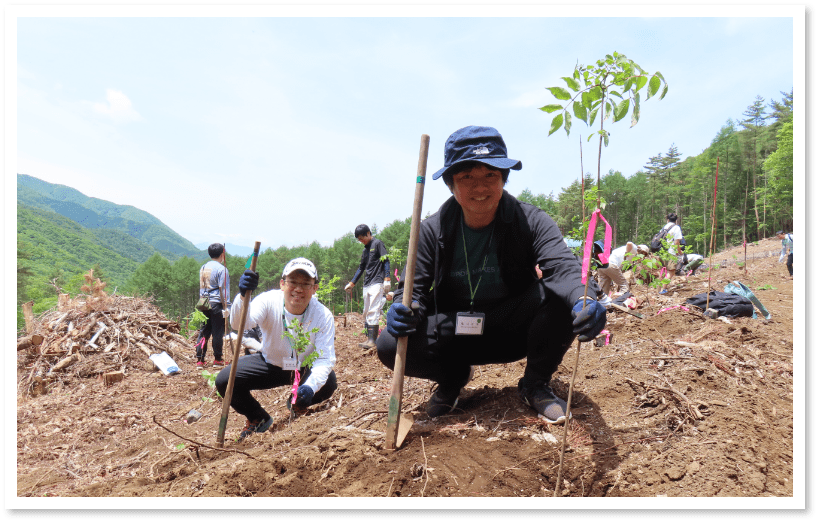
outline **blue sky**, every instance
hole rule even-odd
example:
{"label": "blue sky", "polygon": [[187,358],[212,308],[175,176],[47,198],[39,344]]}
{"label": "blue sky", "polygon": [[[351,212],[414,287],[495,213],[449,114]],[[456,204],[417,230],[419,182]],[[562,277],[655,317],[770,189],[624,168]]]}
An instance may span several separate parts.
{"label": "blue sky", "polygon": [[[585,171],[596,174],[597,139],[586,142],[590,128],[576,121],[569,138],[562,131],[547,137],[551,116],[537,109],[555,100],[544,87],[561,85],[577,63],[589,63],[615,50],[627,55],[649,72],[661,71],[671,87],[665,99],[643,100],[641,121],[631,129],[627,121],[606,124],[612,139],[602,154],[602,173],[614,168],[628,176],[674,144],[684,157],[701,153],[728,118],[739,119],[757,95],[778,101],[795,86],[794,72],[804,61],[794,62],[792,10],[740,11],[758,17],[722,18],[738,10],[621,8],[606,13],[657,15],[637,18],[581,17],[589,10],[476,6],[452,11],[419,10],[420,18],[399,16],[413,11],[351,11],[372,17],[302,17],[307,11],[285,11],[298,17],[222,16],[236,11],[187,8],[104,11],[102,18],[91,8],[66,16],[44,17],[36,10],[17,18],[16,109],[16,171],[74,187],[84,194],[144,209],[194,243],[220,241],[250,246],[258,239],[264,248],[318,242],[327,246],[360,223],[383,225],[410,216],[421,134],[430,134],[429,175],[443,165],[443,145],[450,132],[467,125],[493,125],[503,134],[511,157],[523,161],[523,170],[512,173],[507,189],[515,195],[527,188],[536,193],[557,193],[580,176],[580,142]],[[450,194],[442,182],[429,179],[425,191],[423,214],[434,211]],[[467,18],[437,15],[453,13],[498,16]],[[212,210],[211,222],[199,220],[203,206]],[[266,15],[272,12],[249,9],[237,14]]]}

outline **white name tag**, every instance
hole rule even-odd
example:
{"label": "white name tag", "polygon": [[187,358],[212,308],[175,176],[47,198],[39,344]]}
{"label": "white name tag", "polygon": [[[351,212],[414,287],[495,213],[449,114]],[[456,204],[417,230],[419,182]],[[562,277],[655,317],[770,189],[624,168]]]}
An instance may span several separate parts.
{"label": "white name tag", "polygon": [[283,370],[297,370],[298,368],[298,362],[296,358],[292,357],[285,357],[283,360]]}
{"label": "white name tag", "polygon": [[482,335],[485,319],[485,315],[482,313],[458,312],[456,318],[456,324],[455,335]]}

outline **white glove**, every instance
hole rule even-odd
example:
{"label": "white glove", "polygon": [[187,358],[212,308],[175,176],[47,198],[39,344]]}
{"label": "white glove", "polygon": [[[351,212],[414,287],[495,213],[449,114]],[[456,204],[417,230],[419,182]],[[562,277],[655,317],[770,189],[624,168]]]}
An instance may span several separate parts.
{"label": "white glove", "polygon": [[785,254],[783,253],[782,252],[779,258],[778,262],[783,262],[783,261],[785,258]]}
{"label": "white glove", "polygon": [[350,292],[354,286],[354,283],[350,282],[349,282],[344,289],[346,292]]}
{"label": "white glove", "polygon": [[230,314],[230,310],[226,309],[222,311],[223,318],[228,318]]}
{"label": "white glove", "polygon": [[394,292],[391,292],[391,291],[387,293],[386,296],[387,301],[392,301],[394,297]]}
{"label": "white glove", "polygon": [[391,290],[391,282],[388,280],[384,280],[383,287],[383,289],[385,293],[389,293]]}

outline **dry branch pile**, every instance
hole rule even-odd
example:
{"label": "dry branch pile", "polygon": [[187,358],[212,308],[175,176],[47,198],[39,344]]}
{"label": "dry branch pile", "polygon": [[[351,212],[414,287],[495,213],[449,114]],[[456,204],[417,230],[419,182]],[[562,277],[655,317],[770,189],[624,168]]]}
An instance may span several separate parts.
{"label": "dry branch pile", "polygon": [[61,297],[59,306],[35,318],[26,336],[18,339],[18,366],[25,376],[19,382],[19,392],[35,395],[45,393],[47,386],[57,380],[65,381],[74,378],[99,377],[106,385],[123,379],[132,367],[153,371],[155,366],[148,356],[165,351],[172,357],[177,353],[181,354],[190,342],[179,333],[179,324],[169,320],[146,298],[106,295],[98,279],[82,289],[92,293],[71,299]]}

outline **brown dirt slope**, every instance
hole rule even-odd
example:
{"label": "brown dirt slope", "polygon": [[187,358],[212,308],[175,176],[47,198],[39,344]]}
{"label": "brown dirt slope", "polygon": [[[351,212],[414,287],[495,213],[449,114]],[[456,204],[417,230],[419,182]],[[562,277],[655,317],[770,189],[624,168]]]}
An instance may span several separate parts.
{"label": "brown dirt slope", "polygon": [[[523,371],[523,362],[479,367],[453,415],[431,420],[423,413],[430,383],[407,377],[404,390],[404,410],[414,410],[416,420],[402,448],[391,453],[383,448],[391,373],[381,365],[373,351],[364,352],[356,345],[363,340],[361,315],[349,313],[347,326],[338,321],[336,346],[339,389],[334,398],[291,421],[287,414],[285,388],[256,394],[275,418],[274,428],[240,443],[233,442],[244,421],[231,412],[224,450],[214,449],[222,404],[194,366],[193,348],[173,352],[183,373],[168,377],[151,370],[145,354],[133,347],[128,355],[117,345],[95,372],[124,369],[125,379],[107,386],[83,365],[71,366],[46,383],[45,394],[31,395],[31,373],[42,361],[35,348],[18,351],[17,450],[17,496],[292,497],[512,497],[551,496],[556,486],[563,496],[608,497],[702,496],[787,497],[793,496],[793,282],[777,259],[777,240],[766,240],[750,247],[748,272],[734,263],[744,259],[741,248],[719,255],[722,266],[712,272],[712,288],[722,290],[729,281],[740,280],[753,289],[772,314],[772,319],[735,318],[728,321],[705,319],[699,311],[678,308],[656,313],[708,288],[708,272],[676,282],[666,296],[653,289],[639,289],[648,299],[639,310],[643,320],[616,310],[608,315],[614,343],[604,347],[582,344],[562,484],[556,484],[563,427],[546,425],[516,397],[516,384]],[[559,394],[566,397],[576,354],[575,343],[552,383]],[[197,423],[186,424],[185,415],[194,407],[205,414]]]}

